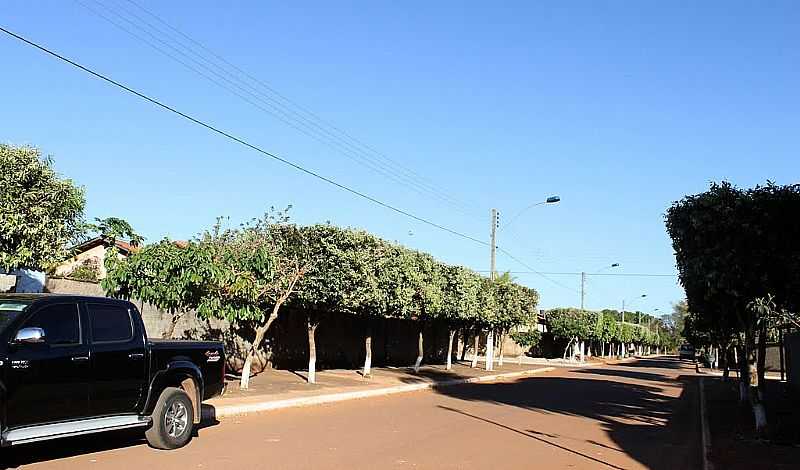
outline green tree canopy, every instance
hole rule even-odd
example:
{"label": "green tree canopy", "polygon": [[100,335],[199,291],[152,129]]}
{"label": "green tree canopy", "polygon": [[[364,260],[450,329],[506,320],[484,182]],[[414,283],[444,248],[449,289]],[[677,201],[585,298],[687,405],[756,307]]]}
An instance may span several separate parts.
{"label": "green tree canopy", "polygon": [[85,202],[83,189],[75,185],[71,180],[60,177],[53,168],[52,160],[48,157],[42,157],[38,149],[31,147],[16,147],[0,143],[0,268],[7,270],[19,268],[45,269],[64,259],[68,247],[79,239],[83,231],[83,214]]}

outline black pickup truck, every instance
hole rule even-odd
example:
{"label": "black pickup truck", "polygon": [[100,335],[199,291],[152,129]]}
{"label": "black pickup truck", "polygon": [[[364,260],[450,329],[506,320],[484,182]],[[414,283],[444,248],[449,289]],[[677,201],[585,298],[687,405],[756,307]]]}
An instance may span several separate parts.
{"label": "black pickup truck", "polygon": [[192,436],[194,424],[201,422],[201,402],[224,392],[225,359],[223,345],[217,342],[152,340],[147,338],[140,313],[133,303],[120,300],[96,297],[38,294],[0,294],[0,445],[7,446],[104,431],[141,427],[150,445],[164,450],[184,446]]}

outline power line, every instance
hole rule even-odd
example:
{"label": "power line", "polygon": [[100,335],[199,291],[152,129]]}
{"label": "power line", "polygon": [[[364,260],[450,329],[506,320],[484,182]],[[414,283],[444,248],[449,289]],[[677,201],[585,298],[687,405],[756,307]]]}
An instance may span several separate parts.
{"label": "power line", "polygon": [[[270,93],[264,92],[228,69],[232,67],[245,73],[222,58],[227,67],[222,66],[136,13],[126,8],[117,7],[118,11],[97,0],[93,2],[163,46],[159,45],[135,32],[80,0],[74,0],[84,8],[189,70],[305,135],[319,142],[349,159],[385,177],[422,195],[437,198],[467,215],[465,208],[469,207],[442,191],[436,186],[422,181],[419,175],[381,154],[377,160],[367,152],[352,143],[353,138],[348,136],[350,141],[327,128],[337,129],[307,110],[303,110],[310,118],[286,105],[272,95],[281,96],[285,102],[293,103],[275,92],[272,88],[251,77]],[[170,25],[153,13],[133,1],[127,0],[132,4],[207,52],[207,48]]]}
{"label": "power line", "polygon": [[[678,274],[665,274],[643,273],[585,273],[586,277],[593,276],[606,276],[629,277],[678,277]],[[537,271],[508,271],[512,274],[534,274],[557,275],[573,275],[580,276],[582,272],[559,272]],[[490,272],[481,270],[480,272]]]}
{"label": "power line", "polygon": [[529,273],[533,273],[538,275],[547,280],[555,285],[567,290],[578,293],[580,292],[564,284],[551,278],[545,273],[538,271],[534,269],[529,265],[504,249],[500,247],[497,247],[497,250],[501,252],[507,256],[511,259],[530,270]]}
{"label": "power line", "polygon": [[434,182],[410,168],[404,166],[384,154],[328,121],[322,118],[312,111],[282,94],[267,83],[251,74],[234,64],[182,31],[170,24],[165,20],[133,0],[127,0],[127,2],[133,5],[190,42],[250,80],[264,88],[277,97],[321,123],[340,133],[355,143],[391,164],[413,176],[429,183],[431,188],[437,189]]}
{"label": "power line", "polygon": [[198,125],[293,168],[373,203],[420,222],[482,245],[488,245],[488,243],[431,221],[373,197],[306,168],[289,160],[276,155],[201,120],[176,109],[129,87],[109,77],[80,64],[43,46],[0,26],[0,31],[45,53],[142,99]]}

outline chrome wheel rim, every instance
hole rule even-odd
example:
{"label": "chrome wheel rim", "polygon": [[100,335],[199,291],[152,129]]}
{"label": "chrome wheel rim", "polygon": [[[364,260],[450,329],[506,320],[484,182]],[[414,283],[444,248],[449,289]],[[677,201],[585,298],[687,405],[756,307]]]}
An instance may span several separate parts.
{"label": "chrome wheel rim", "polygon": [[168,435],[173,438],[178,438],[185,432],[188,426],[188,414],[186,406],[179,401],[174,401],[169,407],[165,415],[164,420],[165,428]]}

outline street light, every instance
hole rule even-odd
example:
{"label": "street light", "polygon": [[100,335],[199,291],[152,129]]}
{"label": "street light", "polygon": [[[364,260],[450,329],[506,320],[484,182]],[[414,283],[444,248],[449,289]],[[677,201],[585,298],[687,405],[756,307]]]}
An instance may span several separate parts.
{"label": "street light", "polygon": [[[587,272],[581,272],[581,282],[580,286],[581,286],[580,290],[581,300],[581,310],[585,309],[584,308],[585,298],[585,288]],[[618,267],[621,265],[615,262],[596,271],[589,274],[598,274],[606,270]]]}
{"label": "street light", "polygon": [[[491,228],[490,251],[490,279],[495,279],[496,263],[496,253],[497,247],[496,236],[499,226],[499,213],[494,207],[491,211]],[[493,364],[494,354],[493,347],[494,335],[493,330],[490,329],[487,336],[486,361],[486,370],[493,370]],[[552,204],[560,202],[560,196],[553,195],[548,197],[543,201],[532,204],[515,215],[504,227],[506,227],[515,221],[523,213],[527,210],[533,207],[544,204]]]}
{"label": "street light", "polygon": [[[624,299],[623,298],[622,305],[622,322],[624,323],[625,308],[625,304],[626,300]],[[647,297],[647,294],[642,294],[635,299],[636,300],[640,299],[638,298],[643,298]]]}
{"label": "street light", "polygon": [[526,207],[520,211],[515,215],[505,224],[503,228],[506,228],[519,218],[523,213],[532,208],[540,205],[549,204],[554,204],[560,202],[560,196],[554,195],[546,198],[545,201],[536,202]]}

